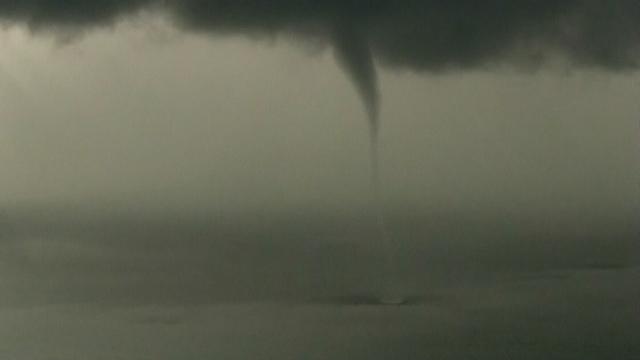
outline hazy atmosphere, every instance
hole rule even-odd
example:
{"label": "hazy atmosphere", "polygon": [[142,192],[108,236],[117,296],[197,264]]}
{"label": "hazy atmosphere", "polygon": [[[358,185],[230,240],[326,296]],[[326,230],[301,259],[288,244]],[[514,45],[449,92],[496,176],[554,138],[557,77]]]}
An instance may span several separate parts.
{"label": "hazy atmosphere", "polygon": [[613,3],[595,0],[519,1],[318,1],[126,0],[88,1],[0,0],[0,358],[13,360],[150,359],[632,359],[638,357],[640,254],[640,104],[640,3],[622,0]]}

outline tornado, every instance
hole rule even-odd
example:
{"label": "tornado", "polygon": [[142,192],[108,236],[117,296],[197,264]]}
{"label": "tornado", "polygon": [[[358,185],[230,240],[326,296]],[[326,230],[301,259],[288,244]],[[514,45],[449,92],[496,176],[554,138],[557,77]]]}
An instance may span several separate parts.
{"label": "tornado", "polygon": [[395,247],[387,227],[384,213],[380,186],[379,145],[380,121],[379,117],[380,109],[380,99],[377,74],[371,50],[367,40],[354,26],[346,25],[337,25],[333,34],[333,41],[334,51],[337,61],[348,75],[361,98],[367,114],[369,131],[370,181],[372,190],[376,221],[383,254],[383,263],[381,277],[382,283],[380,287],[382,292],[380,300],[382,303],[399,304],[404,302],[395,289],[397,267],[396,262]]}
{"label": "tornado", "polygon": [[334,51],[337,61],[349,76],[360,96],[365,107],[368,118],[371,170],[371,184],[378,198],[379,196],[379,129],[379,106],[380,108],[378,81],[373,56],[367,41],[354,26],[346,25],[337,25],[333,34],[333,41]]}

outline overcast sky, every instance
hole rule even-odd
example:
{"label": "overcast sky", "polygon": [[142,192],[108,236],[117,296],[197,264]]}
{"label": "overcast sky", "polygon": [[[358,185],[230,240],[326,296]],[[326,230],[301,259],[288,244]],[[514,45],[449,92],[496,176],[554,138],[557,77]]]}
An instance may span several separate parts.
{"label": "overcast sky", "polygon": [[[93,31],[68,43],[58,43],[49,36],[34,37],[16,25],[1,32],[2,120],[2,207],[25,204],[158,209],[167,211],[210,208],[223,211],[286,209],[302,207],[350,207],[368,202],[367,124],[358,97],[326,48],[299,43],[287,37],[266,42],[240,37],[208,37],[178,32],[157,19],[125,22],[112,31]],[[606,73],[559,68],[523,74],[512,69],[439,74],[418,73],[381,68],[382,117],[382,174],[385,198],[399,207],[418,204],[429,208],[513,212],[630,214],[637,204],[638,107],[635,73]]]}
{"label": "overcast sky", "polygon": [[[362,8],[354,2],[259,2],[118,0],[71,5],[65,1],[0,1],[0,325],[0,356],[29,360],[97,358],[111,351],[122,359],[178,359],[191,351],[193,360],[212,355],[239,359],[321,357],[363,359],[405,354],[401,358],[508,359],[579,359],[631,358],[640,351],[631,339],[638,329],[637,290],[639,255],[640,104],[638,43],[640,8],[634,1],[603,2],[587,0],[488,2],[481,6],[472,1],[374,1]],[[382,253],[374,217],[380,204],[399,258],[398,287],[415,298],[415,306],[389,312],[373,307],[341,307],[379,290]],[[381,203],[375,204],[370,181],[369,132],[379,122]]]}

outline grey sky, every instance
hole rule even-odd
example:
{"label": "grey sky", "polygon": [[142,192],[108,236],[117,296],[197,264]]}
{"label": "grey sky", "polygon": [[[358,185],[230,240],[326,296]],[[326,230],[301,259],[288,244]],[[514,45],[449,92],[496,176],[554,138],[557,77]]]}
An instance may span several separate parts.
{"label": "grey sky", "polygon": [[[345,206],[367,202],[366,125],[357,99],[327,50],[316,56],[301,50],[293,41],[281,40],[271,44],[236,38],[207,38],[178,33],[159,22],[149,28],[137,22],[121,26],[114,32],[95,32],[67,45],[57,45],[46,38],[32,38],[16,27],[4,32],[2,63],[8,80],[3,88],[4,177],[2,198],[7,204],[25,202],[62,202],[109,203],[124,207],[140,204],[157,207],[216,207],[305,206]],[[496,207],[502,211],[534,209],[538,211],[587,212],[603,207],[628,214],[635,206],[638,136],[635,75],[576,71],[564,74],[561,69],[523,75],[510,70],[416,77],[407,72],[383,72],[383,174],[388,200],[449,207]]]}
{"label": "grey sky", "polygon": [[[17,26],[2,32],[2,65],[14,84],[3,88],[3,149],[2,205],[9,259],[17,252],[36,267],[65,263],[55,280],[64,282],[75,260],[100,273],[100,264],[112,261],[142,267],[143,275],[154,266],[170,266],[167,256],[184,240],[184,262],[195,261],[192,271],[200,271],[211,255],[240,246],[237,255],[271,247],[261,232],[279,234],[283,243],[272,248],[299,252],[300,265],[317,246],[344,240],[365,248],[372,231],[365,114],[355,93],[326,48],[300,47],[294,38],[287,37],[268,43],[242,38],[212,38],[178,32],[160,19],[126,21],[111,32],[95,31],[64,45],[46,37],[33,37]],[[638,200],[637,177],[638,134],[635,75],[557,69],[524,74],[510,70],[478,71],[444,75],[417,75],[410,72],[382,71],[384,106],[382,110],[383,202],[397,240],[420,255],[443,263],[434,267],[456,272],[459,256],[442,254],[447,244],[481,268],[516,267],[551,269],[635,263],[633,233]],[[148,239],[160,238],[171,233],[157,254],[131,258],[126,254],[146,251]],[[246,281],[258,284],[256,269],[245,271]],[[277,250],[268,253],[259,260],[273,265]],[[233,245],[236,237],[255,245]],[[488,253],[478,251],[476,242],[487,246]],[[265,296],[264,289],[255,289],[255,297]],[[300,282],[315,272],[301,272]],[[125,241],[113,250],[108,243]],[[232,283],[235,271],[224,280]]]}

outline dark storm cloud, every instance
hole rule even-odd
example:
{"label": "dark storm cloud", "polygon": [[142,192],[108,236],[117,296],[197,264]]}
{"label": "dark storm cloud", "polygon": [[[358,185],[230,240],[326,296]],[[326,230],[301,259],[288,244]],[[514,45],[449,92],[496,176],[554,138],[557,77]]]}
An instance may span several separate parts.
{"label": "dark storm cloud", "polygon": [[378,117],[379,101],[374,59],[391,66],[427,71],[438,71],[489,66],[505,63],[532,68],[559,57],[573,65],[620,70],[639,66],[638,41],[640,37],[640,5],[637,1],[571,0],[541,1],[527,0],[491,0],[479,2],[474,0],[403,0],[336,1],[264,0],[101,0],[97,1],[25,0],[1,0],[0,5],[0,19],[26,24],[33,29],[71,29],[110,24],[121,17],[147,9],[163,9],[181,28],[214,34],[235,33],[253,35],[293,32],[332,44],[337,58],[354,83],[367,110],[371,133],[373,182],[376,178]]}
{"label": "dark storm cloud", "polygon": [[257,0],[242,1],[218,0],[102,0],[94,1],[26,0],[2,0],[0,4],[0,18],[27,24],[33,28],[74,27],[107,24],[125,15],[149,8],[162,8],[171,14],[185,28],[215,32],[252,33],[271,33],[283,31],[298,31],[330,38],[334,28],[348,26],[357,29],[364,41],[370,44],[374,55],[389,64],[424,70],[436,70],[454,67],[472,67],[494,62],[510,62],[539,63],[553,53],[563,54],[575,64],[619,69],[638,66],[638,40],[640,36],[640,5],[637,1],[571,0],[541,1],[527,0],[492,0],[479,2],[470,0],[436,1],[410,0],[331,1]]}
{"label": "dark storm cloud", "polygon": [[74,0],[70,1],[29,0],[23,1],[3,0],[0,4],[0,16],[6,20],[27,24],[35,29],[66,26],[71,27],[102,25],[113,21],[119,16],[126,15],[151,4],[155,1],[143,0],[109,0],[87,1]]}
{"label": "dark storm cloud", "polygon": [[331,43],[342,66],[349,74],[361,96],[367,110],[371,132],[373,180],[375,184],[377,163],[378,93],[374,57],[387,65],[429,71],[479,67],[504,63],[534,67],[558,56],[575,65],[619,70],[636,67],[638,63],[638,42],[640,35],[640,5],[637,1],[561,0],[543,2],[531,0],[491,0],[479,2],[474,0],[431,1],[415,0],[394,1],[390,0],[348,1],[252,0],[241,1],[221,0],[110,0],[89,1],[33,0],[3,0],[0,4],[0,18],[26,24],[35,29],[74,29],[86,26],[111,24],[120,17],[147,9],[162,9],[183,28],[216,34],[230,33],[251,34],[276,34],[282,32],[295,32]]}

